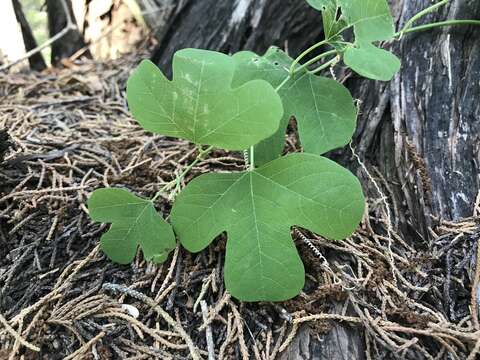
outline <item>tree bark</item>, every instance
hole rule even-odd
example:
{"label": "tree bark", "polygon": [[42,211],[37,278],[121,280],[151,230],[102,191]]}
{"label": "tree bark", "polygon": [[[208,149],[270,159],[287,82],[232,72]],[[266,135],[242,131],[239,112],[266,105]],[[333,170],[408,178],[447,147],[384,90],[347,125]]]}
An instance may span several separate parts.
{"label": "tree bark", "polygon": [[[402,68],[393,81],[384,83],[353,78],[347,83],[355,97],[362,100],[361,111],[355,136],[355,143],[360,156],[379,168],[380,172],[391,186],[393,200],[399,208],[395,215],[402,234],[424,241],[430,240],[429,230],[435,218],[454,220],[472,215],[474,202],[479,189],[479,156],[480,104],[478,100],[480,95],[480,28],[464,26],[445,28],[407,35],[393,46],[393,50],[402,60]],[[422,21],[426,23],[451,19],[480,19],[480,2],[456,0],[436,13],[430,15]],[[430,5],[429,0],[409,1],[405,0],[394,6],[399,28],[415,14]]]}
{"label": "tree bark", "polygon": [[[320,13],[309,7],[304,1],[296,0],[273,1],[257,0],[226,0],[221,2],[214,0],[186,0],[182,1],[170,1],[165,5],[159,5],[157,10],[165,13],[165,25],[154,30],[160,46],[153,52],[153,60],[163,68],[168,69],[172,56],[177,50],[187,47],[194,47],[221,51],[225,53],[232,53],[246,49],[262,53],[271,45],[277,45],[288,50],[291,54],[298,54],[300,50],[320,39],[322,34],[321,19]],[[160,4],[162,1],[156,0]]]}
{"label": "tree bark", "polygon": [[[63,5],[63,0],[46,0],[47,8],[49,32],[50,36],[52,37],[67,27],[69,18],[74,25],[76,25],[76,23],[72,8],[71,1],[69,0],[64,0],[69,12],[67,15]],[[83,48],[85,45],[84,39],[78,29],[72,29],[66,33],[62,39],[52,44],[51,61],[52,65],[56,66],[60,63],[62,59],[70,57],[77,51]],[[88,55],[88,51],[83,54]]]}
{"label": "tree bark", "polygon": [[[29,24],[23,12],[21,4],[18,0],[12,0],[13,6],[15,13],[16,18],[21,28],[23,40],[25,45],[26,51],[29,51],[37,47],[37,43],[35,39]],[[46,64],[44,60],[43,56],[40,52],[35,54],[28,58],[29,64],[31,69],[38,71],[40,71],[46,68]]]}
{"label": "tree bark", "polygon": [[[402,60],[402,68],[391,82],[377,82],[350,76],[346,83],[356,98],[361,100],[361,112],[353,142],[356,152],[369,168],[377,168],[387,185],[382,189],[388,196],[393,212],[394,229],[406,239],[427,244],[431,240],[430,229],[438,218],[454,220],[471,215],[479,188],[480,110],[480,30],[472,27],[450,27],[407,35],[400,41],[389,46]],[[168,72],[172,56],[176,50],[187,47],[205,48],[230,53],[245,49],[262,53],[271,45],[286,47],[293,56],[322,38],[321,15],[299,0],[277,1],[253,0],[206,0],[162,1],[156,0],[165,15],[155,31],[159,44],[152,57],[157,64]],[[348,327],[337,325],[320,342],[314,337],[309,337],[309,328],[304,328],[281,359],[362,359],[365,353],[363,336]],[[424,23],[449,19],[480,19],[480,1],[452,0],[450,4],[420,21]],[[399,28],[414,15],[431,4],[430,0],[399,0],[393,2],[394,15]],[[353,169],[358,167],[348,147],[330,154]]]}

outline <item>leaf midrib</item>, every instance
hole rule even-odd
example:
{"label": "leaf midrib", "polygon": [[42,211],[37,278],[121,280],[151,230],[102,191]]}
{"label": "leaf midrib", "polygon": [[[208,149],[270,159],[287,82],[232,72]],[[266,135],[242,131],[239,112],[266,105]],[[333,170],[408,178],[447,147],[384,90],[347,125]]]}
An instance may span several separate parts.
{"label": "leaf midrib", "polygon": [[[236,180],[222,193],[218,197],[210,206],[204,206],[205,209],[209,210],[213,210],[216,205],[225,197],[234,186],[250,174],[250,187],[252,187],[252,180],[251,176],[254,174],[280,187],[285,190],[298,196],[307,201],[311,202],[324,208],[340,211],[343,211],[343,209],[337,209],[304,196],[304,195],[293,190],[269,178],[255,170],[253,171],[248,171],[244,173]],[[189,231],[192,227],[202,220],[208,214],[205,210],[201,216],[194,221],[189,224],[185,231]],[[227,225],[223,231],[228,231],[227,229],[229,226]],[[290,169],[285,169],[283,170],[287,171]]]}

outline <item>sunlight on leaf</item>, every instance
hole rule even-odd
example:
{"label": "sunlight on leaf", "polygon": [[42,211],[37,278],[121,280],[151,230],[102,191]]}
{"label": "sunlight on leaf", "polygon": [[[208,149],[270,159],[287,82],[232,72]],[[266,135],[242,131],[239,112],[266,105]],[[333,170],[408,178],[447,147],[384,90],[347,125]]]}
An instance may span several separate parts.
{"label": "sunlight on leaf", "polygon": [[358,225],[364,212],[364,198],[359,181],[347,170],[325,158],[310,154],[293,154],[273,161],[253,171],[226,174],[212,173],[203,175],[193,180],[177,198],[171,213],[172,224],[183,246],[189,251],[198,252],[208,246],[216,236],[226,231],[228,236],[225,264],[225,283],[229,292],[238,299],[246,301],[279,301],[291,298],[299,293],[304,283],[304,268],[290,234],[291,226],[298,225],[331,239],[342,239],[350,235]]}
{"label": "sunlight on leaf", "polygon": [[156,133],[186,139],[194,143],[211,145],[230,150],[243,150],[276,132],[283,113],[281,100],[270,84],[261,80],[252,81],[232,89],[232,81],[236,62],[230,57],[220,53],[205,50],[185,49],[177,52],[173,59],[173,80],[169,81],[162,73],[155,64],[147,60],[143,61],[129,78],[127,86],[127,95],[129,106],[134,116],[143,128]]}
{"label": "sunlight on leaf", "polygon": [[95,221],[105,223],[112,223],[111,229],[101,237],[101,248],[112,261],[122,264],[128,264],[134,259],[138,245],[142,249],[145,259],[157,263],[165,261],[170,251],[175,248],[176,242],[172,227],[156,211],[151,201],[140,198],[123,189],[108,188],[95,190],[88,201],[88,207],[91,218]]}

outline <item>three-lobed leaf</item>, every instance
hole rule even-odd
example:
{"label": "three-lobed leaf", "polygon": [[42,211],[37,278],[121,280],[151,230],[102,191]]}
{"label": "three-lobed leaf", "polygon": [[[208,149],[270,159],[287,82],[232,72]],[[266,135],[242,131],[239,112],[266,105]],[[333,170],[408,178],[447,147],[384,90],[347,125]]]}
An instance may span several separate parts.
{"label": "three-lobed leaf", "polygon": [[358,180],[348,170],[325,158],[310,154],[292,154],[273,161],[255,170],[238,173],[213,173],[202,175],[190,182],[177,199],[171,213],[172,224],[183,246],[189,251],[198,252],[210,244],[215,237],[225,231],[228,235],[225,264],[225,283],[229,292],[238,299],[246,301],[279,301],[291,298],[298,294],[304,285],[304,268],[290,235],[291,225],[301,226],[331,239],[343,239],[354,231],[361,219],[364,211],[364,197]]}
{"label": "three-lobed leaf", "polygon": [[112,224],[110,229],[101,237],[101,248],[112,261],[122,264],[128,264],[134,259],[138,245],[142,249],[145,259],[157,263],[165,261],[170,251],[175,248],[176,242],[172,227],[156,211],[151,201],[138,197],[123,189],[106,188],[95,190],[87,202],[90,216],[94,221]]}
{"label": "three-lobed leaf", "polygon": [[173,60],[173,81],[168,80],[155,64],[147,60],[143,61],[129,78],[127,85],[128,104],[134,116],[143,128],[156,133],[186,139],[194,143],[211,145],[230,150],[243,150],[270,136],[277,131],[283,112],[281,100],[271,85],[262,80],[256,80],[231,88],[235,69],[235,62],[231,57],[217,52],[195,49],[184,49],[175,53]]}
{"label": "three-lobed leaf", "polygon": [[[286,127],[291,116],[295,116],[298,126],[300,140],[305,151],[309,153],[322,154],[333,149],[343,146],[349,142],[354,131],[356,123],[356,109],[349,91],[342,85],[335,80],[311,74],[305,71],[300,71],[288,81],[277,91],[283,102],[284,116],[279,129],[274,135],[255,146],[255,160],[258,166],[278,157],[284,148]],[[239,52],[233,56],[237,66],[233,83],[237,85],[247,83],[253,79],[262,79],[267,81],[274,87],[278,87],[289,74],[289,69],[293,60],[281,50],[272,46],[263,56],[259,56],[252,52]]]}

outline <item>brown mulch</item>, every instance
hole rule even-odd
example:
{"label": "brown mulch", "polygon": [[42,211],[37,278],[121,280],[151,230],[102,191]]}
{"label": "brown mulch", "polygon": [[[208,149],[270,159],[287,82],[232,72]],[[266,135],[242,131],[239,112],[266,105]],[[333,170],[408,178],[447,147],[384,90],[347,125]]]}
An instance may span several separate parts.
{"label": "brown mulch", "polygon": [[[191,255],[179,246],[163,265],[156,266],[145,262],[139,253],[132,265],[122,266],[110,263],[97,247],[105,226],[90,222],[84,202],[95,188],[106,186],[124,187],[149,198],[195,158],[195,149],[185,142],[146,133],[135,124],[127,110],[124,89],[129,72],[139,58],[128,57],[107,63],[86,62],[50,73],[0,74],[0,132],[7,130],[10,145],[0,166],[0,359],[21,359],[184,359],[196,356],[235,359],[280,359],[304,323],[308,323],[313,334],[323,337],[336,327],[365,332],[360,340],[368,359],[475,359],[480,346],[476,286],[478,279],[475,269],[479,232],[479,214],[455,223],[437,220],[429,240],[419,244],[400,237],[391,223],[396,217],[395,208],[383,194],[373,191],[368,202],[368,214],[355,234],[343,242],[331,242],[301,229],[292,232],[306,266],[307,280],[303,294],[285,303],[241,303],[231,298],[224,288],[222,276],[225,240],[221,238],[200,254]],[[239,171],[245,166],[242,154],[217,151],[197,166],[187,180],[206,171]],[[376,181],[380,191],[388,194],[388,185],[366,174],[368,166],[360,169],[369,189]],[[158,209],[168,215],[170,202],[167,196],[159,202]],[[293,135],[288,146],[296,147]]]}

